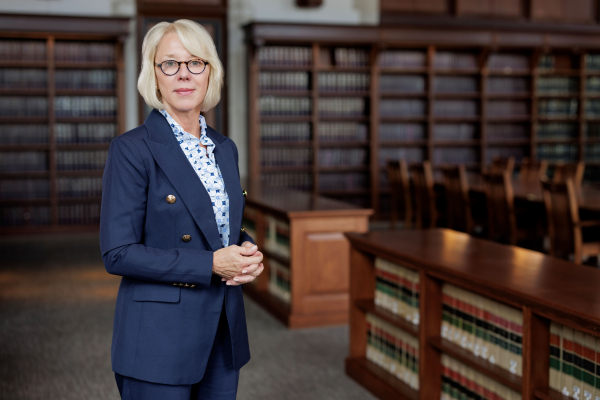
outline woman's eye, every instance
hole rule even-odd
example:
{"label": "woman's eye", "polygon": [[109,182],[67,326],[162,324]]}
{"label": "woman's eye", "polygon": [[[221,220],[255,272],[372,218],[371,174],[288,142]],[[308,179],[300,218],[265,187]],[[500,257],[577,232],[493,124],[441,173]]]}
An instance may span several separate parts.
{"label": "woman's eye", "polygon": [[192,60],[191,62],[190,60],[190,65],[193,66],[199,66],[203,63],[201,61],[197,60]]}
{"label": "woman's eye", "polygon": [[163,64],[167,67],[172,67],[177,65],[177,63],[173,61],[165,61]]}

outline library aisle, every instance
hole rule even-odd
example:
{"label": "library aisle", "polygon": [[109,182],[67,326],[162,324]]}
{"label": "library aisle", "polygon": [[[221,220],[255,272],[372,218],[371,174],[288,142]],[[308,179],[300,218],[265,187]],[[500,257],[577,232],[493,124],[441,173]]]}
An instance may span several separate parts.
{"label": "library aisle", "polygon": [[[120,278],[106,274],[100,258],[97,234],[72,234],[67,237],[31,236],[0,239],[0,246],[0,361],[0,399],[23,400],[51,399],[72,400],[90,399],[97,400],[111,400],[119,398],[110,367],[110,348],[115,301]],[[247,297],[245,301],[252,360],[241,371],[237,400],[270,399],[302,400],[307,399],[325,399],[364,400],[375,399],[366,390],[345,375],[343,362],[348,350],[348,326],[294,330],[289,330]],[[30,251],[35,242],[35,252]]]}

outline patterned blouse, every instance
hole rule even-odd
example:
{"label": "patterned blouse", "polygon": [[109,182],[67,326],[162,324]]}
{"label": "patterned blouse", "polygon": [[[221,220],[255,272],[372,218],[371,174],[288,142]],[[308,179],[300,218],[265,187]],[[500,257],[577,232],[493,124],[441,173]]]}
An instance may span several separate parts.
{"label": "patterned blouse", "polygon": [[[229,200],[224,183],[221,172],[215,160],[214,151],[215,146],[211,139],[206,135],[206,125],[204,117],[200,115],[199,120],[201,131],[200,140],[184,130],[170,115],[166,110],[160,110],[160,113],[164,116],[171,127],[175,136],[179,143],[181,148],[209,194],[212,204],[218,229],[223,247],[228,246],[230,232],[229,219]],[[206,150],[199,144],[201,143],[206,146]]]}

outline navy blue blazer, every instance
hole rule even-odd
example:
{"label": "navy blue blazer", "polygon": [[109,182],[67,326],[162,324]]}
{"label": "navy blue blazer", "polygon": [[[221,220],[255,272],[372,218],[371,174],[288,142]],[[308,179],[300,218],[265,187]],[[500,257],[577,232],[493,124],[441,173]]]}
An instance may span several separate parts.
{"label": "navy blue blazer", "polygon": [[[100,243],[103,260],[108,273],[122,276],[117,299],[111,351],[113,371],[122,375],[150,382],[174,385],[194,384],[202,379],[215,336],[222,308],[224,303],[231,336],[234,367],[239,370],[250,358],[241,286],[227,286],[218,275],[212,275],[213,253],[222,246],[209,195],[181,148],[165,118],[154,109],[143,125],[116,137],[111,143],[104,171],[100,229]],[[230,203],[230,244],[240,244],[246,241],[254,242],[250,236],[241,231],[242,217],[245,201],[240,184],[237,148],[232,141],[208,126],[207,135],[215,144],[214,155],[223,177]],[[171,194],[177,200],[171,204],[165,199]],[[184,242],[183,235],[189,235],[192,239]]]}

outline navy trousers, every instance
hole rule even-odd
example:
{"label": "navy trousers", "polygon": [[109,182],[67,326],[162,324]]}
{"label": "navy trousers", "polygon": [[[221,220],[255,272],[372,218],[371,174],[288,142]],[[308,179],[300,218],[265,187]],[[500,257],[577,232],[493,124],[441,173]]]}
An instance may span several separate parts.
{"label": "navy trousers", "polygon": [[192,385],[167,385],[147,382],[124,376],[115,373],[116,381],[122,400],[235,400],[236,396],[239,376],[239,370],[233,369],[232,345],[225,311],[223,307],[220,318],[218,328],[204,376],[200,382]]}

